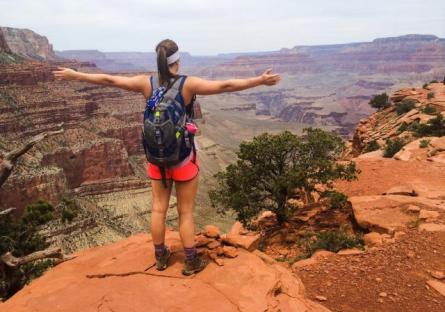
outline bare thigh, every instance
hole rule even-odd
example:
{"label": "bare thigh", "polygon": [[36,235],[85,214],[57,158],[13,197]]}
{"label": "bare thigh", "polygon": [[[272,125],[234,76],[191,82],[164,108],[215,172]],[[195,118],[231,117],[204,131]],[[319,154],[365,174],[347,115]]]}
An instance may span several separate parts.
{"label": "bare thigh", "polygon": [[153,180],[151,181],[152,189],[153,204],[152,211],[154,211],[160,213],[166,213],[167,209],[168,209],[171,192],[172,186],[171,181],[167,181],[167,183],[168,187],[166,188],[160,180]]}
{"label": "bare thigh", "polygon": [[194,202],[196,197],[197,191],[198,186],[199,176],[197,176],[190,181],[182,182],[175,182],[176,194],[177,198],[178,206],[177,205],[179,215],[183,214],[192,213],[193,211]]}

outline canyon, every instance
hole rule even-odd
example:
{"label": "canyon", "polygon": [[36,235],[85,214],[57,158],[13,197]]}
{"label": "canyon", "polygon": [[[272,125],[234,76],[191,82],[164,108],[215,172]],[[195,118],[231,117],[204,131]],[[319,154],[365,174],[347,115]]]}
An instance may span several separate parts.
{"label": "canyon", "polygon": [[[50,52],[47,60],[27,57],[36,53],[8,46],[8,37],[0,34],[0,53],[7,62],[0,64],[0,156],[23,143],[29,136],[63,126],[65,132],[42,141],[23,157],[13,174],[0,190],[0,208],[16,207],[19,215],[26,205],[39,199],[45,199],[57,207],[63,199],[74,200],[82,212],[68,225],[56,220],[41,230],[54,246],[59,246],[75,257],[50,270],[0,306],[0,311],[45,311],[54,306],[55,298],[66,298],[56,302],[63,310],[140,310],[150,305],[156,311],[165,309],[155,304],[160,300],[172,309],[197,310],[200,302],[206,309],[226,311],[426,311],[439,312],[445,303],[444,283],[445,207],[444,177],[445,137],[432,135],[418,137],[415,130],[445,116],[445,85],[441,82],[424,83],[443,76],[443,40],[432,36],[414,36],[380,39],[368,43],[323,47],[298,47],[264,55],[237,55],[216,64],[195,65],[195,70],[213,77],[258,74],[263,67],[274,64],[283,71],[283,83],[275,89],[261,88],[246,92],[200,98],[196,108],[199,128],[198,141],[202,176],[196,208],[197,237],[214,261],[203,272],[189,278],[180,276],[181,263],[184,257],[178,233],[170,229],[177,227],[176,200],[172,200],[167,217],[167,242],[174,251],[171,265],[163,274],[152,269],[153,250],[151,236],[147,234],[151,200],[150,185],[145,173],[146,160],[141,149],[139,138],[144,99],[139,95],[103,86],[95,86],[75,81],[54,81],[50,71],[58,66],[65,66],[88,72],[102,71],[89,60],[53,60]],[[245,231],[228,216],[220,218],[211,207],[205,194],[214,174],[236,159],[235,153],[240,142],[266,131],[276,134],[285,129],[297,133],[307,125],[316,125],[351,136],[345,158],[354,160],[361,171],[357,180],[336,183],[336,188],[348,196],[350,205],[350,222],[363,232],[364,249],[344,249],[336,253],[322,250],[305,259],[297,258],[290,261],[295,248],[306,233],[305,226],[326,226],[325,215],[337,216],[339,212],[326,209],[321,201],[296,213],[296,228],[286,225],[277,229],[278,235],[266,237],[266,245],[259,245],[260,233]],[[367,105],[371,96],[382,91],[390,93],[388,106],[376,111]],[[384,155],[390,140],[404,141],[404,146],[392,156]],[[217,235],[218,240],[209,240],[207,223],[217,224],[226,234]],[[216,255],[211,244],[231,250],[236,255]],[[257,220],[273,221],[271,214],[266,212]],[[397,108],[402,105],[410,108],[400,113]],[[189,292],[192,287],[200,291]],[[168,300],[175,296],[181,300]]]}
{"label": "canyon", "polygon": [[[90,310],[143,310],[149,305],[153,311],[177,310],[192,311],[203,309],[215,311],[365,311],[422,311],[441,312],[445,303],[445,258],[445,176],[445,136],[416,137],[411,131],[394,131],[405,121],[408,125],[425,124],[440,115],[445,118],[445,83],[432,83],[423,87],[402,89],[391,95],[390,105],[359,122],[345,158],[354,160],[360,170],[357,181],[336,181],[336,189],[348,195],[353,223],[363,231],[364,246],[357,248],[343,248],[339,251],[317,250],[308,258],[297,257],[293,260],[291,254],[309,232],[304,228],[322,229],[328,226],[336,226],[343,209],[329,209],[319,200],[298,210],[283,224],[278,227],[273,212],[266,211],[253,221],[257,230],[247,230],[237,221],[224,235],[216,226],[208,225],[198,232],[195,239],[197,247],[213,261],[200,273],[186,278],[180,273],[184,256],[179,234],[169,228],[166,233],[166,242],[173,252],[169,267],[163,272],[154,271],[154,253],[151,235],[141,233],[108,245],[74,252],[71,258],[56,266],[5,302],[0,304],[0,311],[45,311],[57,301],[57,307],[65,311]],[[382,155],[388,139],[405,139],[406,145],[391,157]],[[416,101],[414,107],[402,113],[396,111],[397,106],[404,100]],[[366,147],[374,139],[382,145],[374,151],[367,151]],[[435,107],[435,112],[424,113],[427,107]],[[430,141],[426,147],[420,144],[421,139]],[[181,300],[169,300],[176,293]],[[445,131],[445,122],[441,129]]]}
{"label": "canyon", "polygon": [[[2,61],[0,65],[0,150],[4,152],[16,147],[28,137],[44,131],[53,130],[62,122],[65,133],[39,143],[33,151],[24,157],[7,183],[0,191],[0,204],[1,208],[16,207],[18,216],[28,204],[39,199],[46,199],[56,206],[64,198],[72,198],[90,214],[82,215],[71,228],[76,237],[72,237],[58,224],[54,225],[53,233],[66,233],[54,240],[70,251],[118,239],[148,229],[151,195],[150,184],[146,177],[146,162],[140,143],[140,129],[144,99],[137,94],[102,86],[96,86],[74,81],[55,81],[51,73],[58,66],[70,67],[85,72],[118,71],[127,70],[122,75],[149,74],[155,64],[153,53],[105,53],[98,51],[54,51],[46,38],[30,31],[1,28],[0,35]],[[197,200],[196,219],[199,228],[210,222],[226,230],[231,223],[231,218],[218,216],[208,201],[207,190],[214,180],[212,176],[234,160],[239,143],[265,131],[276,133],[286,129],[298,133],[305,127],[315,125],[350,136],[356,122],[374,111],[367,103],[373,94],[408,85],[422,84],[428,79],[441,76],[443,72],[443,40],[429,36],[409,36],[397,38],[381,39],[366,43],[331,46],[299,47],[274,52],[243,54],[228,54],[211,57],[197,57],[184,53],[184,67],[189,72],[211,78],[220,78],[258,74],[268,66],[283,73],[282,83],[274,88],[260,87],[252,91],[199,97],[196,107],[200,131],[196,137],[200,151],[201,181]],[[174,197],[169,212],[169,225],[177,225]],[[387,67],[383,66],[388,57],[401,66]],[[114,68],[107,68],[99,59],[113,63]],[[131,65],[136,72],[131,72],[131,68],[119,65],[119,61]],[[355,60],[347,66],[348,59]],[[81,230],[87,224],[87,230]]]}
{"label": "canyon", "polygon": [[[351,135],[356,123],[361,119],[374,112],[367,104],[372,95],[383,92],[392,92],[406,86],[422,84],[433,79],[442,79],[445,74],[445,40],[432,35],[407,35],[398,37],[376,39],[371,42],[312,46],[299,46],[261,53],[227,54],[205,57],[196,57],[185,53],[182,64],[184,72],[212,79],[224,79],[234,77],[248,77],[258,75],[268,68],[283,74],[282,86],[271,92],[267,89],[248,91],[239,94],[252,102],[251,108],[258,116],[269,116],[289,122],[299,122],[337,127],[337,132],[346,137]],[[154,70],[155,54],[150,52],[140,53],[85,51],[56,51],[58,56],[76,60],[95,62],[102,70],[109,71]]]}

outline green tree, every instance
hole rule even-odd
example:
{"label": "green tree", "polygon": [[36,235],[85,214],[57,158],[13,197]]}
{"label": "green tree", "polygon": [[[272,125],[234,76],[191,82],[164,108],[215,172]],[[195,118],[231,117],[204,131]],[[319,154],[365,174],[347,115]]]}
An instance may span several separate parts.
{"label": "green tree", "polygon": [[[46,249],[49,245],[44,238],[38,232],[40,226],[55,218],[53,214],[54,209],[49,203],[42,201],[38,201],[37,203],[27,206],[22,217],[18,219],[13,218],[8,214],[0,214],[0,256],[10,251],[14,257],[22,257],[37,251]],[[50,259],[27,264],[15,270],[7,268],[2,269],[0,264],[0,298],[7,298],[19,290],[32,279],[42,274],[51,264]]]}
{"label": "green tree", "polygon": [[370,100],[369,104],[370,106],[379,110],[389,107],[390,103],[389,102],[389,98],[387,94],[385,93],[381,93],[383,94],[374,95],[372,99]]}
{"label": "green tree", "polygon": [[272,210],[276,215],[279,223],[284,222],[292,213],[287,201],[297,188],[305,197],[306,202],[311,202],[311,192],[320,192],[316,186],[325,185],[328,189],[333,189],[333,180],[338,179],[351,180],[355,178],[357,171],[354,162],[341,163],[337,162],[345,147],[343,140],[334,134],[318,129],[309,128],[304,130],[303,136],[297,136],[287,131],[274,135],[266,133],[254,137],[252,141],[241,143],[237,156],[237,162],[228,166],[225,170],[215,175],[217,184],[209,193],[213,205],[217,208],[218,212],[223,214],[231,209],[235,212],[237,219],[246,225],[263,210]]}

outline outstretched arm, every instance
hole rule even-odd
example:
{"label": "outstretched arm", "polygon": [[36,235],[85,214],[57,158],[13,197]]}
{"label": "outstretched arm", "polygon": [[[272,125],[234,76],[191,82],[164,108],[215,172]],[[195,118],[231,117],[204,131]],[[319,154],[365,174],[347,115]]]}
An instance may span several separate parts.
{"label": "outstretched arm", "polygon": [[79,72],[69,68],[59,67],[58,66],[58,70],[53,71],[55,78],[61,80],[77,80],[91,83],[95,84],[111,86],[116,87],[130,91],[140,92],[144,93],[144,90],[147,86],[148,78],[144,75],[140,75],[131,77],[111,75],[107,74],[94,74]]}
{"label": "outstretched arm", "polygon": [[262,75],[255,77],[244,79],[232,79],[221,81],[212,81],[203,79],[196,77],[189,77],[187,86],[192,94],[205,95],[217,94],[227,92],[232,92],[239,91],[255,87],[262,85],[266,85],[271,86],[277,84],[281,80],[281,76],[278,74],[272,74],[272,70],[268,68]]}

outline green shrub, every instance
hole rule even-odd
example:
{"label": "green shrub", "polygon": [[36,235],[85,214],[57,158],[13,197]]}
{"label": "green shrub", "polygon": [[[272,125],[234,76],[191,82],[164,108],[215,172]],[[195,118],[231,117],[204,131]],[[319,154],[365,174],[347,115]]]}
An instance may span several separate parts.
{"label": "green shrub", "polygon": [[386,108],[390,106],[389,99],[388,95],[385,93],[381,93],[383,94],[374,95],[372,99],[368,102],[370,106],[379,110]]}
{"label": "green shrub", "polygon": [[78,216],[80,209],[78,205],[77,205],[75,201],[65,198],[63,198],[62,201],[61,215],[61,219],[64,223],[68,221],[70,223],[74,218]]}
{"label": "green shrub", "polygon": [[344,194],[340,192],[334,191],[326,191],[321,194],[322,197],[328,198],[329,202],[329,208],[332,209],[341,209],[346,207],[348,202],[348,197]]}
{"label": "green shrub", "polygon": [[421,124],[418,122],[412,124],[410,128],[410,131],[412,131],[416,137],[435,136],[440,137],[445,135],[445,121],[443,116],[439,113],[435,116],[437,117],[432,118],[425,124]]}
{"label": "green shrub", "polygon": [[414,108],[416,103],[414,100],[407,99],[400,102],[395,105],[397,115],[401,115],[408,112]]}
{"label": "green shrub", "polygon": [[403,122],[399,127],[396,132],[397,134],[401,134],[402,133],[408,129],[408,124],[405,122]]}
{"label": "green shrub", "polygon": [[438,81],[436,80],[432,80],[431,79],[430,84],[433,83],[438,83]]}
{"label": "green shrub", "polygon": [[427,95],[427,99],[431,99],[435,97],[435,96],[434,92],[429,92]]}
{"label": "green shrub", "polygon": [[402,139],[398,138],[394,138],[396,139],[388,139],[386,142],[386,146],[384,152],[384,157],[389,158],[393,157],[396,153],[400,151],[405,144],[405,143]]}
{"label": "green shrub", "polygon": [[46,223],[54,219],[54,214],[53,216],[54,209],[52,205],[44,201],[40,200],[35,203],[27,206],[22,217],[23,222],[27,224],[37,225],[41,225]]}
{"label": "green shrub", "polygon": [[430,144],[430,140],[428,140],[424,139],[420,141],[419,146],[421,148],[427,148],[429,145]]}
{"label": "green shrub", "polygon": [[436,108],[430,105],[425,106],[422,110],[421,109],[422,113],[423,113],[427,114],[432,115],[436,114],[437,112]]}
{"label": "green shrub", "polygon": [[237,162],[228,166],[225,170],[214,175],[218,184],[209,193],[212,205],[217,208],[218,213],[224,214],[228,211],[235,212],[237,220],[246,225],[263,210],[272,210],[276,215],[279,223],[283,223],[293,212],[286,201],[296,188],[308,196],[313,192],[317,192],[316,185],[326,185],[331,188],[334,180],[351,180],[356,178],[357,171],[354,162],[342,163],[337,162],[345,149],[345,145],[342,139],[336,135],[319,129],[306,128],[301,136],[297,136],[288,131],[273,135],[266,133],[260,135],[247,142],[242,142],[237,153]]}
{"label": "green shrub", "polygon": [[368,143],[364,149],[364,151],[365,153],[375,151],[380,149],[380,146],[376,140],[373,140]]}
{"label": "green shrub", "polygon": [[426,83],[421,87],[424,89],[429,90],[429,85],[430,84]]}
{"label": "green shrub", "polygon": [[337,252],[343,249],[347,249],[356,247],[361,248],[365,245],[361,235],[356,235],[348,234],[339,228],[338,230],[333,230],[321,232],[317,233],[314,237],[303,242],[305,249],[306,253],[309,257],[317,251],[322,249],[327,250],[333,252]]}

